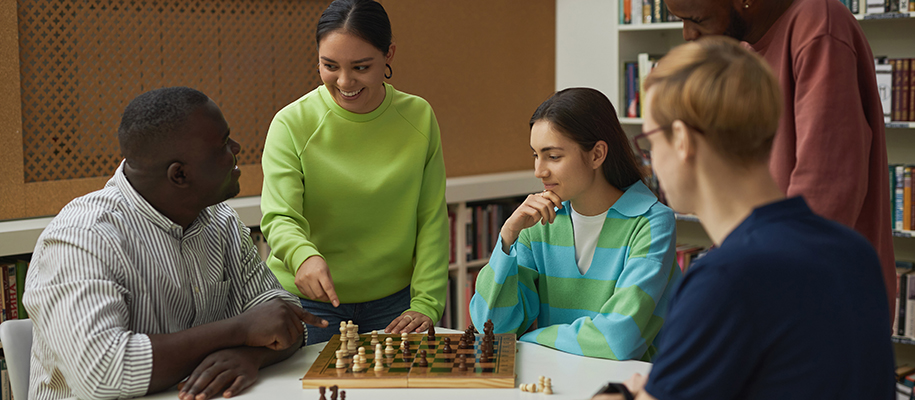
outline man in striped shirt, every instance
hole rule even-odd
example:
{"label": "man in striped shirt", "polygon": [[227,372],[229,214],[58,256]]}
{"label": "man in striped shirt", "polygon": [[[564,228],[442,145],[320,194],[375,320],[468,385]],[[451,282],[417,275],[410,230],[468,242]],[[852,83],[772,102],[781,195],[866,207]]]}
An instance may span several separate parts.
{"label": "man in striped shirt", "polygon": [[261,261],[247,229],[224,201],[238,194],[240,172],[235,163],[240,145],[229,137],[229,128],[218,106],[204,94],[191,88],[166,88],[143,93],[126,107],[117,135],[125,159],[103,189],[76,199],[64,207],[39,238],[27,279],[24,303],[34,323],[29,399],[56,399],[75,396],[81,399],[128,398],[164,390],[188,378],[178,397],[185,399],[236,395],[255,381],[258,369],[291,356],[303,342],[303,322],[320,326],[327,323],[301,309],[297,298],[284,290]]}

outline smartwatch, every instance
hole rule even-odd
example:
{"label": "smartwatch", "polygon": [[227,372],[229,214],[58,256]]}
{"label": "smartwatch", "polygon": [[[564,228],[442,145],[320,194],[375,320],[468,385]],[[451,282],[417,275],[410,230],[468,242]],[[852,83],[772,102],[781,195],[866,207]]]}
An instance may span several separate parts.
{"label": "smartwatch", "polygon": [[622,394],[625,400],[634,400],[633,396],[628,389],[624,384],[620,383],[609,382],[598,391],[594,395],[601,394]]}

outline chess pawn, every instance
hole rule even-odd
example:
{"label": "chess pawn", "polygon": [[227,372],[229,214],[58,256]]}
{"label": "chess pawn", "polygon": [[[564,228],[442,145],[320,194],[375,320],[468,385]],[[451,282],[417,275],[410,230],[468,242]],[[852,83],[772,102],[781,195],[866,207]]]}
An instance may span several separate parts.
{"label": "chess pawn", "polygon": [[550,378],[546,378],[544,383],[543,392],[544,394],[549,395],[553,394],[553,391],[551,385],[551,380]]}
{"label": "chess pawn", "polygon": [[374,356],[375,365],[374,366],[374,371],[383,371],[384,368],[383,363],[382,350],[382,346],[380,343],[376,344],[376,348]]}
{"label": "chess pawn", "polygon": [[405,332],[401,334],[401,338],[402,344],[405,343],[406,343],[409,341],[408,336],[409,335]]}
{"label": "chess pawn", "polygon": [[337,350],[335,353],[337,358],[335,366],[337,368],[345,368],[345,363],[344,358],[343,360],[344,355],[342,350]]}
{"label": "chess pawn", "polygon": [[443,353],[448,354],[452,354],[453,350],[450,345],[450,338],[446,337],[442,339],[444,344],[443,349]]}
{"label": "chess pawn", "polygon": [[419,353],[418,366],[421,367],[428,367],[428,362],[427,357],[426,359],[427,354],[426,350],[421,350]]}
{"label": "chess pawn", "polygon": [[385,339],[385,343],[386,347],[384,351],[385,356],[386,355],[392,355],[396,353],[396,351],[393,347],[393,342],[392,338],[389,337]]}
{"label": "chess pawn", "polygon": [[360,372],[364,369],[365,365],[365,361],[363,357],[363,356],[356,354],[358,355],[354,356],[353,369],[354,372]]}
{"label": "chess pawn", "polygon": [[402,357],[405,359],[412,358],[412,353],[410,349],[409,343],[404,342],[406,343],[405,344],[402,349]]}
{"label": "chess pawn", "polygon": [[371,345],[374,346],[378,344],[379,344],[378,335],[377,330],[373,330],[371,336]]}
{"label": "chess pawn", "polygon": [[358,349],[358,355],[361,357],[359,358],[365,359],[366,355],[366,351],[364,346],[360,346]]}

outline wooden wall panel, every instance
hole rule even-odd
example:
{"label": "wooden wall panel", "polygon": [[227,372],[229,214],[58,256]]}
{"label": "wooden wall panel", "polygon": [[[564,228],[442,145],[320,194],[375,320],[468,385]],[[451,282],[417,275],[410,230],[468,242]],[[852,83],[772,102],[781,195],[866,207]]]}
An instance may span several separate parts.
{"label": "wooden wall panel", "polygon": [[398,89],[424,97],[432,105],[440,124],[447,173],[449,177],[531,169],[534,163],[529,148],[529,119],[538,105],[553,93],[555,86],[555,0],[464,0],[458,1],[382,0],[391,19],[397,48],[395,55],[392,83]]}
{"label": "wooden wall panel", "polygon": [[[0,0],[0,201],[0,220],[52,215],[73,198],[102,187],[119,161],[115,134],[120,113],[128,101],[146,89],[184,84],[204,91],[220,104],[237,140],[242,143],[242,195],[259,195],[262,179],[259,162],[267,127],[275,111],[321,83],[313,65],[317,59],[313,41],[314,23],[329,0],[203,0],[192,2],[105,0]],[[382,0],[392,20],[398,50],[394,61],[395,75],[391,81],[398,89],[422,96],[431,102],[441,125],[448,177],[531,168],[527,122],[535,107],[552,92],[554,85],[555,43],[555,5],[553,0],[460,1]],[[35,10],[39,3],[51,4],[51,10]],[[35,33],[35,27],[51,25],[50,31]]]}

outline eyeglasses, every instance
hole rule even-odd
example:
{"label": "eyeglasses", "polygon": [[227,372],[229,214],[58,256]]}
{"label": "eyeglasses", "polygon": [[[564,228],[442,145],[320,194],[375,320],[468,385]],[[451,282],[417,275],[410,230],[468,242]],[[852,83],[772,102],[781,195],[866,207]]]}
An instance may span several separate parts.
{"label": "eyeglasses", "polygon": [[[649,135],[654,133],[672,128],[672,125],[667,125],[650,130],[646,132],[643,132],[635,136],[632,140],[640,156],[646,161],[651,161],[651,144],[647,137]],[[685,125],[698,134],[704,134],[704,131],[690,125]]]}
{"label": "eyeglasses", "polygon": [[651,144],[647,137],[648,135],[670,128],[667,126],[662,126],[639,134],[635,136],[632,140],[634,144],[639,155],[646,161],[650,161],[651,157],[650,153],[651,149]]}

